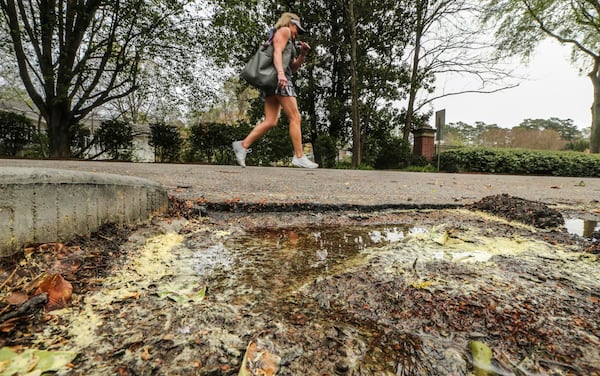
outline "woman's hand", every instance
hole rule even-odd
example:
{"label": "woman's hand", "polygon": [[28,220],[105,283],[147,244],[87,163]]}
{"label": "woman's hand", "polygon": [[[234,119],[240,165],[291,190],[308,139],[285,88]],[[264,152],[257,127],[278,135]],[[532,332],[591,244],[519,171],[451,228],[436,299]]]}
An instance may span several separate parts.
{"label": "woman's hand", "polygon": [[286,87],[288,85],[288,81],[286,76],[285,75],[284,71],[279,71],[278,74],[278,86],[284,88],[282,87]]}
{"label": "woman's hand", "polygon": [[311,48],[309,44],[305,42],[301,41],[299,41],[301,49],[301,54],[305,56],[307,55]]}

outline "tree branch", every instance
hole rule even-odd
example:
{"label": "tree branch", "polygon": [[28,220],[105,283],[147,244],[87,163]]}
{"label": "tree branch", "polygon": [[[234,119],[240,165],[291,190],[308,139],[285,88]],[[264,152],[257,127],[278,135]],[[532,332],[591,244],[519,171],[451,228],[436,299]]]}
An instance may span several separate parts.
{"label": "tree branch", "polygon": [[589,49],[585,47],[582,43],[574,39],[564,37],[556,33],[549,29],[545,23],[539,16],[535,11],[531,5],[528,0],[522,0],[522,2],[526,7],[529,14],[538,25],[543,32],[559,41],[559,42],[564,43],[575,45],[578,49],[587,54],[593,58],[597,59],[599,56],[595,53]]}
{"label": "tree branch", "polygon": [[446,93],[429,98],[419,103],[419,104],[416,108],[417,111],[424,107],[425,105],[430,103],[438,99],[453,96],[467,94],[475,94],[473,93],[482,94],[490,94],[510,89],[514,88],[519,86],[519,84],[515,84],[491,90],[467,90],[454,92]]}

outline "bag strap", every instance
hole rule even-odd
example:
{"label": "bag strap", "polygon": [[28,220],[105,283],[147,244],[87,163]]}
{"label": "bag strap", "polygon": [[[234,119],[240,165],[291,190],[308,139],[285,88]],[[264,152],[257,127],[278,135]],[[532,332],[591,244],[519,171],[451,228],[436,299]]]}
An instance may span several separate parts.
{"label": "bag strap", "polygon": [[[274,36],[276,32],[276,30],[275,28],[271,28],[270,30],[268,39],[264,42],[263,42],[262,46],[265,47],[269,45],[272,45]],[[288,44],[293,42],[291,38],[288,40]]]}
{"label": "bag strap", "polygon": [[276,30],[275,28],[271,28],[270,30],[268,39],[262,44],[263,49],[269,45],[272,45],[272,43]]}

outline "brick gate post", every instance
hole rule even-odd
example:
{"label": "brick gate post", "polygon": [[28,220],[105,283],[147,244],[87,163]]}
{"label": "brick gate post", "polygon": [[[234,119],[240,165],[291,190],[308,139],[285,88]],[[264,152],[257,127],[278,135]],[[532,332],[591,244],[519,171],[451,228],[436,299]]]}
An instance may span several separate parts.
{"label": "brick gate post", "polygon": [[431,161],[435,153],[435,146],[434,142],[436,129],[429,127],[422,127],[413,131],[414,139],[413,154],[417,156],[423,156],[426,160]]}

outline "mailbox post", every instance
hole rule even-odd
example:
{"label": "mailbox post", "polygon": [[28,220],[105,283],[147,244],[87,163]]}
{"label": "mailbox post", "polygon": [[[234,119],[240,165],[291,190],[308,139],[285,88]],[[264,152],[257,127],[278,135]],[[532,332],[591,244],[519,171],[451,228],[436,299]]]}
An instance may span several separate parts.
{"label": "mailbox post", "polygon": [[445,109],[435,112],[435,117],[437,133],[437,170],[439,173],[440,167],[441,143],[444,137],[445,117],[445,113],[446,113]]}

